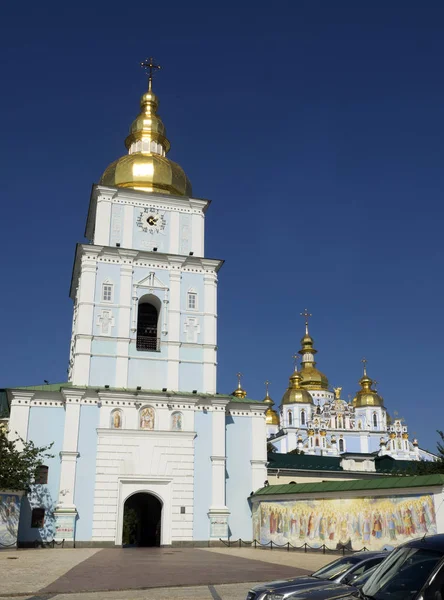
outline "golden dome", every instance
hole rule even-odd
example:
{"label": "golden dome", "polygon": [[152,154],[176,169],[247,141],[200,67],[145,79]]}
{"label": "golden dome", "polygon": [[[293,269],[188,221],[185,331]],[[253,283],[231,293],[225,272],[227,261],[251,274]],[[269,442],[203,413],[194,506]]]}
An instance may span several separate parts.
{"label": "golden dome", "polygon": [[315,367],[316,363],[314,360],[314,355],[318,352],[313,348],[314,341],[307,331],[301,342],[302,347],[299,353],[302,357],[300,374],[302,378],[301,386],[308,389],[319,390],[329,390],[329,385],[328,378]]}
{"label": "golden dome", "polygon": [[241,383],[241,379],[242,375],[241,373],[237,373],[238,380],[238,384],[237,388],[233,391],[231,395],[238,398],[244,398],[247,396],[247,392],[242,388]]}
{"label": "golden dome", "polygon": [[266,425],[278,425],[279,427],[280,421],[279,416],[273,408],[274,403],[269,394],[267,388],[266,396],[263,400],[264,404],[268,405],[267,409],[265,413],[266,419]]}
{"label": "golden dome", "polygon": [[313,404],[313,399],[309,392],[301,387],[302,377],[302,373],[295,370],[289,379],[289,385],[282,399],[282,405],[301,403],[306,404]]}
{"label": "golden dome", "polygon": [[374,381],[367,376],[366,368],[364,366],[364,373],[363,377],[359,381],[361,388],[357,393],[352,403],[355,408],[368,407],[383,407],[383,400],[381,396],[374,390],[371,387]]}
{"label": "golden dome", "polygon": [[121,187],[182,196],[192,196],[191,184],[183,170],[179,165],[168,159],[166,155],[170,149],[170,143],[166,136],[165,126],[157,114],[158,100],[155,94],[150,90],[141,97],[141,112],[131,125],[130,132],[124,143],[129,153],[118,159],[107,167],[100,180],[100,184],[116,187]]}

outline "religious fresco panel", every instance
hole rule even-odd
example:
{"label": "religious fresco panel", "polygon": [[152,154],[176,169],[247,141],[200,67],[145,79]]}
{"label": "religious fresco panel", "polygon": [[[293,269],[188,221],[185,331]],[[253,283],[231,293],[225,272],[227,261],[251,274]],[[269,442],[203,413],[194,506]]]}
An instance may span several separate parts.
{"label": "religious fresco panel", "polygon": [[19,522],[21,497],[20,495],[5,493],[7,494],[0,493],[0,548],[6,546],[10,546],[16,543],[17,539],[18,526]]}
{"label": "religious fresco panel", "polygon": [[405,541],[426,534],[436,534],[437,530],[433,498],[431,495],[413,496],[374,497],[347,499],[321,499],[317,500],[265,501],[254,503],[253,512],[254,538],[264,544],[270,543],[285,544],[289,542],[295,546],[300,546],[306,543],[313,547],[319,547],[325,544],[329,548],[334,549],[342,545],[350,545],[355,551],[364,547],[373,550],[379,550],[385,547],[393,547]]}

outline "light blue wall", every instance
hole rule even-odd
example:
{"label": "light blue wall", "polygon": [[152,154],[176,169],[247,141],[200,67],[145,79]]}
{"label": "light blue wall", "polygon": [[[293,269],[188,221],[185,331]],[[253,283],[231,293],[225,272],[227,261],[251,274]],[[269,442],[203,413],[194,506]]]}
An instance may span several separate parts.
{"label": "light blue wall", "polygon": [[195,390],[202,392],[207,390],[203,390],[203,364],[180,363],[179,368],[179,390],[185,392],[191,392]]}
{"label": "light blue wall", "polygon": [[190,251],[193,251],[192,244],[192,218],[190,214],[180,213],[179,220],[179,231],[182,231],[181,235],[179,253],[180,254],[188,255]]}
{"label": "light blue wall", "polygon": [[[49,452],[54,457],[44,462],[49,468],[47,485],[33,485],[30,493],[22,502],[18,538],[20,542],[28,542],[38,540],[53,540],[55,532],[55,521],[53,513],[58,497],[60,473],[60,458],[59,454],[62,449],[64,430],[65,411],[63,407],[31,406],[29,420],[27,440],[32,440],[36,446],[41,447],[54,443]],[[45,523],[42,529],[31,528],[31,508],[45,508]]]}
{"label": "light blue wall", "polygon": [[99,421],[99,408],[96,406],[91,406],[81,405],[78,444],[78,448],[79,456],[77,462],[75,487],[74,502],[77,508],[78,513],[78,517],[76,525],[76,541],[89,541],[92,536],[92,530],[94,499],[97,441],[97,435],[96,431]]}
{"label": "light blue wall", "polygon": [[90,368],[89,385],[92,386],[102,386],[108,385],[111,387],[115,387],[116,358],[99,356],[91,356]]}
{"label": "light blue wall", "polygon": [[380,450],[380,439],[381,435],[379,434],[375,434],[377,435],[371,435],[369,441],[369,452],[375,452]]}
{"label": "light blue wall", "polygon": [[[170,211],[160,210],[159,213],[165,219],[166,223],[164,230],[158,233],[156,232],[153,233],[145,232],[136,224],[139,216],[143,210],[143,207],[135,207],[134,213],[133,236],[133,248],[147,251],[151,251],[153,247],[157,247],[159,252],[168,252],[170,247],[170,235],[171,229],[169,225],[170,221]],[[150,213],[144,213],[148,217]]]}
{"label": "light blue wall", "polygon": [[100,355],[109,355],[115,357],[117,353],[117,341],[114,339],[110,339],[108,340],[103,338],[99,340],[95,339],[92,340],[91,349],[91,353],[93,356]]}
{"label": "light blue wall", "polygon": [[121,204],[113,203],[111,209],[110,232],[110,246],[114,246],[118,243],[122,243],[123,224],[124,214],[124,206]]}
{"label": "light blue wall", "polygon": [[199,411],[195,413],[195,428],[196,434],[194,449],[194,507],[193,540],[209,540],[209,522],[208,513],[211,503],[211,489],[212,483],[211,461],[210,457],[212,452],[212,414]]}
{"label": "light blue wall", "polygon": [[252,420],[248,417],[226,415],[226,447],[227,451],[226,472],[226,504],[230,511],[229,522],[230,534],[233,539],[241,538],[247,540],[252,540],[252,527],[251,512],[248,499],[252,490],[251,464],[252,442]]}
{"label": "light blue wall", "polygon": [[94,300],[95,304],[101,303],[102,291],[102,285],[105,279],[109,279],[114,286],[114,293],[113,302],[109,303],[103,303],[103,307],[114,304],[118,304],[120,297],[120,266],[117,264],[112,264],[99,262],[97,268],[95,294],[95,298]]}
{"label": "light blue wall", "polygon": [[359,436],[355,436],[345,435],[344,438],[346,442],[345,449],[346,452],[361,452],[361,445],[360,438]]}
{"label": "light blue wall", "polygon": [[[165,361],[150,359],[152,360],[147,360],[132,358],[131,359],[128,364],[128,387],[132,389],[140,386],[144,389],[155,390],[160,390],[165,387],[168,387],[167,382],[167,362]],[[144,355],[150,354],[154,356],[159,355],[156,353],[151,353],[145,352]]]}

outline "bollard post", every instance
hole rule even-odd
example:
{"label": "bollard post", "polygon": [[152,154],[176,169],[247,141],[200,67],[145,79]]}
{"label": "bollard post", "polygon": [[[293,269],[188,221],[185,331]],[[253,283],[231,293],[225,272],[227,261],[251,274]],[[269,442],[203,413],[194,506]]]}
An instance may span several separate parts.
{"label": "bollard post", "polygon": [[272,551],[273,545],[273,541],[270,541],[270,548]]}
{"label": "bollard post", "polygon": [[324,543],[322,547],[323,549],[323,554],[325,554],[326,547]]}
{"label": "bollard post", "polygon": [[288,542],[287,545],[287,551],[291,550],[290,549],[290,542]]}
{"label": "bollard post", "polygon": [[255,550],[257,547],[257,542],[255,538],[254,540],[254,544]]}
{"label": "bollard post", "polygon": [[241,542],[242,544],[241,538],[239,538],[239,548],[241,548]]}

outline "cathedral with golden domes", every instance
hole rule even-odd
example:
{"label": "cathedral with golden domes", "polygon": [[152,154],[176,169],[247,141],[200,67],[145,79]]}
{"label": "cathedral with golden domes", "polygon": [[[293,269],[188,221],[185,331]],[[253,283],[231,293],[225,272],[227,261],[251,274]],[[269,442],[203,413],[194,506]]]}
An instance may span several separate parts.
{"label": "cathedral with golden domes", "polygon": [[[266,414],[267,439],[281,454],[293,451],[311,455],[334,456],[355,454],[382,456],[387,455],[399,460],[432,460],[433,456],[419,447],[417,439],[410,440],[407,425],[400,419],[391,419],[382,398],[375,388],[375,383],[367,374],[367,361],[363,359],[363,375],[359,381],[360,388],[350,403],[341,398],[342,387],[330,388],[328,378],[316,367],[314,341],[308,330],[308,317],[312,316],[306,310],[302,314],[305,318],[305,334],[301,341],[301,348],[295,357],[295,368],[289,379],[289,384],[282,398],[278,412],[273,408],[274,404],[267,391],[264,403],[268,405]],[[297,362],[300,357],[301,366],[298,371]],[[238,389],[234,394],[238,394],[242,391]]]}

